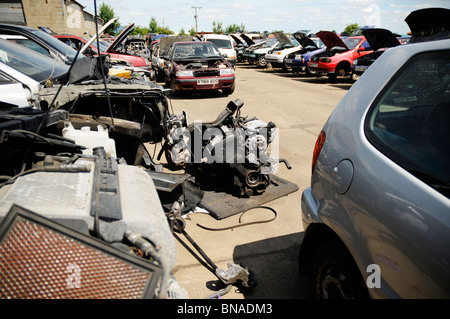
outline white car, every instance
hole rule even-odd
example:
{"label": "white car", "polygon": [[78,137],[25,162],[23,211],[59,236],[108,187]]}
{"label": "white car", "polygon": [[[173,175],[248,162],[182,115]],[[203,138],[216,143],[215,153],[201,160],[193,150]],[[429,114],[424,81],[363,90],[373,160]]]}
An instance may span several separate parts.
{"label": "white car", "polygon": [[234,67],[236,64],[237,58],[237,54],[234,48],[233,44],[232,39],[229,35],[217,34],[205,34],[202,38],[203,41],[208,41],[213,43],[217,48],[224,58]]}
{"label": "white car", "polygon": [[278,39],[279,43],[274,49],[268,52],[265,56],[266,61],[271,64],[273,68],[281,68],[285,71],[288,70],[284,60],[287,55],[300,49],[301,46],[295,38],[291,38],[287,37],[284,33],[280,32],[274,32],[274,36]]}

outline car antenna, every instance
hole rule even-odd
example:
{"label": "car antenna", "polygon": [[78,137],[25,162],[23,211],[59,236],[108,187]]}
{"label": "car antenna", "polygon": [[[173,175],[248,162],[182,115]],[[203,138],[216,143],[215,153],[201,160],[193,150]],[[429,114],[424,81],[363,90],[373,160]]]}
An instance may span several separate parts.
{"label": "car antenna", "polygon": [[[115,126],[114,125],[114,118],[111,104],[109,92],[107,87],[106,78],[104,72],[103,66],[100,67],[106,95],[110,114],[111,118],[111,125],[110,129],[114,130]],[[99,58],[100,63],[101,61],[101,54],[99,42],[98,25],[97,5],[97,1],[95,0],[94,1],[94,8],[95,24],[96,32],[97,50]]]}

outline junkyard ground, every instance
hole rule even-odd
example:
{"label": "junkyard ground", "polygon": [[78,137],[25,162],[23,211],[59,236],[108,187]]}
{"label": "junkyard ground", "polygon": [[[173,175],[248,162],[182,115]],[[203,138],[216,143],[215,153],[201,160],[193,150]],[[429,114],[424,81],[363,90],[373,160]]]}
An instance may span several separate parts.
{"label": "junkyard ground", "polygon": [[[231,95],[226,97],[219,93],[215,93],[178,97],[171,100],[174,113],[187,112],[190,122],[196,120],[213,121],[231,100],[240,99],[245,103],[242,109],[241,115],[255,116],[266,122],[273,121],[279,129],[279,155],[290,162],[293,169],[289,170],[282,164],[276,175],[298,185],[300,190],[266,204],[277,212],[277,218],[270,222],[250,225],[221,231],[204,230],[198,224],[214,228],[221,228],[239,224],[239,214],[219,220],[207,214],[196,213],[190,215],[186,223],[186,231],[219,268],[227,269],[227,262],[242,264],[255,274],[257,282],[256,287],[249,289],[240,289],[235,285],[222,299],[298,299],[309,298],[307,280],[299,275],[298,266],[298,254],[304,231],[301,220],[301,193],[310,183],[312,153],[318,134],[334,108],[347,92],[353,82],[344,78],[331,82],[325,77],[308,77],[304,74],[284,73],[277,69],[260,69],[247,64],[238,64],[236,68],[236,91]],[[178,282],[185,288],[192,299],[203,299],[224,287],[203,260],[197,252],[183,235],[178,235],[184,244],[177,241],[177,260],[173,272]],[[256,209],[247,212],[242,218],[242,223],[271,219],[274,215],[270,210]]]}

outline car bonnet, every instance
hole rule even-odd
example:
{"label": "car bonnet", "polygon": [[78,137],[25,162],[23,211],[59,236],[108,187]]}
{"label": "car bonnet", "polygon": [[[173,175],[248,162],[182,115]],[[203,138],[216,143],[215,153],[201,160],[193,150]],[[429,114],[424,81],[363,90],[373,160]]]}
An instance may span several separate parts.
{"label": "car bonnet", "polygon": [[281,44],[292,44],[290,45],[295,46],[289,38],[282,32],[273,32],[274,35]]}
{"label": "car bonnet", "polygon": [[250,46],[256,44],[256,42],[254,41],[249,37],[245,34],[241,34],[241,38]]}
{"label": "car bonnet", "polygon": [[178,36],[169,36],[160,38],[160,51],[159,56],[164,56],[167,52],[170,47],[173,43],[180,42],[193,41],[192,36],[186,35],[180,35]]}
{"label": "car bonnet", "polygon": [[107,49],[106,52],[110,52],[115,50],[127,37],[134,29],[134,23],[132,23],[126,27],[116,38]]}
{"label": "car bonnet", "polygon": [[316,34],[319,38],[320,38],[327,48],[328,49],[330,49],[337,46],[343,47],[349,50],[349,49],[346,44],[342,41],[336,33],[329,31],[321,31]]}
{"label": "car bonnet", "polygon": [[318,49],[317,45],[304,33],[298,32],[296,33],[294,33],[293,36],[299,43],[302,47],[302,48],[311,47]]}
{"label": "car bonnet", "polygon": [[[87,41],[80,51],[80,53],[82,53],[96,40],[97,36],[93,36]],[[106,29],[108,27],[115,21],[118,19],[116,18],[114,18],[110,20],[98,31],[98,36],[100,36]]]}
{"label": "car bonnet", "polygon": [[368,29],[361,32],[365,37],[371,48],[371,49],[375,51],[382,48],[394,47],[400,45],[400,43],[393,33],[385,29],[376,28],[372,29]]}

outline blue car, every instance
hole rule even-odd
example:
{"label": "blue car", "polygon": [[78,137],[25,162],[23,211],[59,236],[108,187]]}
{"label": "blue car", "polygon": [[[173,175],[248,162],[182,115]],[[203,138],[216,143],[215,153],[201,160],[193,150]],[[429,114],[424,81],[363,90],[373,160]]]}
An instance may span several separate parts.
{"label": "blue car", "polygon": [[326,48],[323,43],[319,38],[315,37],[309,37],[304,33],[298,32],[293,34],[294,38],[299,42],[302,47],[302,49],[296,51],[291,53],[286,57],[285,62],[286,66],[290,67],[294,73],[297,72],[305,71],[307,75],[312,75],[316,72],[310,70],[307,65],[309,59],[313,56],[325,52]]}

